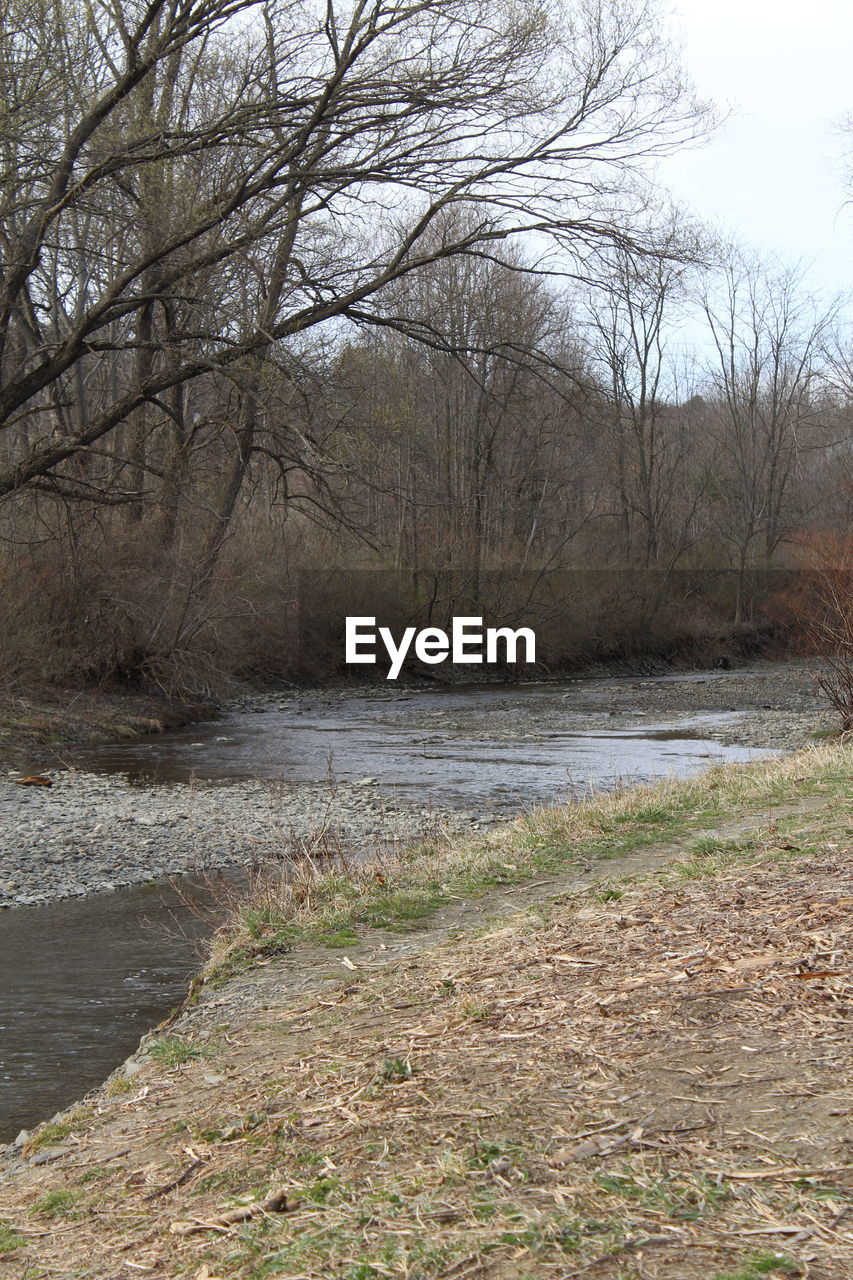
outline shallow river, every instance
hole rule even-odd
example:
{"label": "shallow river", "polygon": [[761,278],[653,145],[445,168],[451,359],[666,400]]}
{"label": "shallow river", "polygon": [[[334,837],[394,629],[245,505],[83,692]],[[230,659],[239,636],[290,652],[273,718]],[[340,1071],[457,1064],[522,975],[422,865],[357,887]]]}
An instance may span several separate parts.
{"label": "shallow river", "polygon": [[[95,747],[77,758],[84,769],[126,774],[142,782],[274,778],[293,784],[322,781],[331,775],[342,783],[373,777],[399,800],[453,809],[481,809],[495,803],[516,807],[565,799],[566,795],[615,785],[620,781],[687,775],[717,760],[740,761],[756,755],[749,747],[722,745],[707,734],[737,724],[740,712],[710,712],[677,722],[653,718],[625,729],[588,728],[571,711],[573,695],[607,688],[608,681],[575,681],[572,685],[482,686],[390,696],[385,698],[353,696],[322,705],[232,714],[212,723],[190,726],[138,742]],[[554,709],[563,703],[563,718],[579,721],[567,729],[554,727]],[[668,681],[668,676],[636,682],[639,687]],[[702,683],[715,677],[701,672]]]}
{"label": "shallow river", "polygon": [[203,928],[166,886],[135,887],[117,893],[0,913],[0,1142],[12,1140],[19,1130],[53,1114],[102,1081],[137,1045],[140,1037],[181,1001],[189,977],[199,963],[195,943]]}
{"label": "shallow river", "polygon": [[[738,712],[709,712],[675,723],[656,718],[620,730],[559,723],[559,698],[569,711],[575,685],[439,690],[383,698],[351,696],[269,711],[244,712],[135,743],[98,747],[76,759],[85,770],[124,774],[150,786],[193,778],[214,781],[274,777],[293,785],[321,780],[331,772],[342,782],[373,778],[401,801],[492,815],[627,780],[693,773],[716,760],[747,760],[757,753],[744,746],[723,746],[707,734],[738,722]],[[0,912],[0,1143],[51,1114],[98,1083],[135,1048],[140,1036],[179,1002],[197,958],[196,943],[202,928],[167,888],[127,888],[112,894]],[[583,682],[588,705],[591,684]]]}

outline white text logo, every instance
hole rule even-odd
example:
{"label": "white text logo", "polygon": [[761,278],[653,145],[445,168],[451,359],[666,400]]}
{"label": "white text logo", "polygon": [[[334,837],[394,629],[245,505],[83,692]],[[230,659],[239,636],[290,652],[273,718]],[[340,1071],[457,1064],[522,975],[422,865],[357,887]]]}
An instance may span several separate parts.
{"label": "white text logo", "polygon": [[[528,664],[535,663],[536,636],[532,629],[523,627],[516,630],[506,627],[484,629],[482,617],[461,617],[453,619],[451,634],[437,627],[428,627],[419,631],[414,627],[406,628],[398,645],[388,627],[376,627],[376,617],[356,616],[346,618],[346,663],[351,664],[376,664],[378,641],[382,642],[390,663],[387,679],[398,679],[404,661],[412,647],[417,659],[426,664],[437,664],[449,659],[455,664],[493,664],[504,661],[510,665],[522,661]],[[518,656],[519,645],[525,650],[523,660]]]}

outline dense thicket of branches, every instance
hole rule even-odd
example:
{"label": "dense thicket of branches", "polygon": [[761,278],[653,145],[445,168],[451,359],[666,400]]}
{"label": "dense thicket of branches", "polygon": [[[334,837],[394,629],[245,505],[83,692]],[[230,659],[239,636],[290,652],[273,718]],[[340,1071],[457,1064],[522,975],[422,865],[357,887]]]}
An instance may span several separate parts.
{"label": "dense thicket of branches", "polygon": [[[295,573],[324,571],[344,567],[395,571],[386,591],[433,616],[458,604],[508,615],[536,607],[559,617],[553,576],[574,568],[644,570],[596,598],[568,642],[631,628],[698,626],[754,621],[757,572],[791,561],[797,538],[850,516],[850,381],[833,313],[816,309],[797,278],[712,246],[653,193],[646,161],[703,132],[711,121],[686,88],[653,6],[640,0],[347,0],[104,0],[3,0],[0,55],[0,671],[7,680],[117,674],[187,691],[241,667],[294,670]],[[677,572],[733,571],[711,603]],[[348,606],[337,584],[329,625]]]}

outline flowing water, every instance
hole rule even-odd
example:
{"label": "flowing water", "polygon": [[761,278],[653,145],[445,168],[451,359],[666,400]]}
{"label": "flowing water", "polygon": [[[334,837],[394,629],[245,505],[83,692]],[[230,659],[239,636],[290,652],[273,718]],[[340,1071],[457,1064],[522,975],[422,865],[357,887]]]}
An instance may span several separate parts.
{"label": "flowing water", "polygon": [[198,964],[196,942],[203,928],[168,886],[133,887],[116,893],[0,913],[0,1142],[11,1140],[20,1129],[50,1116],[102,1081],[137,1045],[141,1036],[183,999],[188,979]]}
{"label": "flowing water", "polygon": [[[292,784],[324,781],[331,774],[341,783],[372,777],[401,801],[443,808],[478,810],[494,803],[516,807],[565,799],[565,795],[613,786],[620,781],[687,775],[716,760],[745,761],[757,754],[747,746],[722,745],[707,734],[738,723],[740,712],[710,712],[679,722],[649,720],[626,729],[588,728],[569,712],[571,728],[556,727],[553,721],[566,720],[573,694],[572,686],[548,685],[474,687],[381,697],[354,697],[275,710],[231,714],[211,723],[190,725],[157,738],[92,748],[79,758],[84,768],[125,774],[140,782],[273,778]],[[607,687],[607,681],[585,682],[584,694]]]}
{"label": "flowing water", "polygon": [[[706,735],[714,729],[737,722],[737,712],[706,713],[681,722],[645,721],[625,729],[588,728],[571,721],[568,729],[553,726],[560,699],[572,700],[572,686],[543,685],[524,688],[479,687],[377,697],[322,698],[280,710],[237,713],[138,742],[93,748],[77,760],[87,770],[118,772],[149,785],[189,779],[216,780],[275,777],[290,785],[323,780],[332,768],[340,782],[374,776],[390,795],[441,809],[507,811],[625,780],[694,773],[717,760],[746,760],[757,754],[747,747],[723,746]],[[0,1142],[63,1107],[102,1080],[181,997],[197,959],[197,944],[202,927],[168,886],[159,885],[0,913]]]}

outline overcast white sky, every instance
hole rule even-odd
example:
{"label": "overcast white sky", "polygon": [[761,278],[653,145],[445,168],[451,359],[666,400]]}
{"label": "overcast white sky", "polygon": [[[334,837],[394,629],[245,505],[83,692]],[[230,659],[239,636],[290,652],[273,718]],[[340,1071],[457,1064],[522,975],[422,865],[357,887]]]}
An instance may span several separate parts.
{"label": "overcast white sky", "polygon": [[829,292],[853,290],[853,210],[845,208],[840,121],[853,111],[853,0],[672,0],[675,28],[681,35],[687,66],[701,95],[732,108],[733,114],[714,141],[700,149],[671,158],[662,164],[661,177],[677,197],[693,207],[699,215],[749,243],[811,264],[810,276],[818,287]]}

